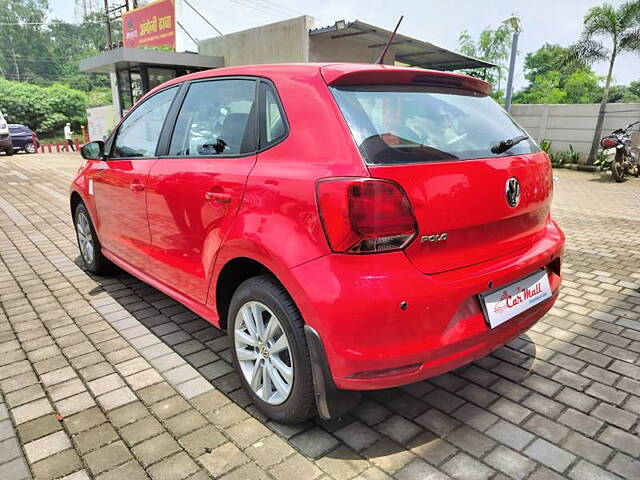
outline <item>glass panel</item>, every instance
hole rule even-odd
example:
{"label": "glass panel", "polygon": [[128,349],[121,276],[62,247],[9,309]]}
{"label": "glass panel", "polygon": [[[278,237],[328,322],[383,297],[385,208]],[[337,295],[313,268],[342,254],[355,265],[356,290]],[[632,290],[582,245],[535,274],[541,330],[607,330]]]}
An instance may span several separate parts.
{"label": "glass panel", "polygon": [[136,71],[130,71],[131,83],[131,93],[133,101],[134,106],[140,98],[144,95],[143,89],[142,78],[140,72]]}
{"label": "glass panel", "polygon": [[228,155],[248,153],[255,150],[255,137],[251,121],[255,98],[255,80],[217,80],[194,83],[190,86],[177,119],[171,142],[169,156],[195,156]]}
{"label": "glass panel", "polygon": [[265,138],[267,145],[273,143],[284,136],[286,132],[286,130],[283,116],[274,91],[272,86],[265,83],[262,83],[265,94],[265,117],[263,118],[265,130]]}
{"label": "glass panel", "polygon": [[158,141],[168,110],[177,91],[177,87],[172,87],[149,98],[134,109],[121,125],[115,137],[113,158],[141,157],[154,157]]}
{"label": "glass panel", "polygon": [[121,105],[123,112],[129,110],[133,105],[132,101],[131,92],[131,83],[128,70],[122,70],[118,72],[118,84],[120,100]]}
{"label": "glass panel", "polygon": [[176,77],[176,72],[174,69],[154,68],[147,68],[149,79],[149,88],[152,89],[161,84]]}
{"label": "glass panel", "polygon": [[463,90],[417,86],[394,86],[365,86],[332,88],[333,94],[351,130],[353,136],[366,161],[375,164],[398,163],[416,163],[439,160],[459,160],[531,153],[539,150],[535,143],[528,139],[516,145],[506,152],[498,154],[492,152],[490,148],[498,142],[526,134],[491,97]]}

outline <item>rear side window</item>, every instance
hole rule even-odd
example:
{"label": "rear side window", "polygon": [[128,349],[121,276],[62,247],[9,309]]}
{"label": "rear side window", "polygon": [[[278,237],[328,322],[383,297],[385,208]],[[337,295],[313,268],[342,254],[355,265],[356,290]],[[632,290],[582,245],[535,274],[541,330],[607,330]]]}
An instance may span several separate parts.
{"label": "rear side window", "polygon": [[490,148],[498,142],[526,134],[491,97],[471,91],[437,87],[392,85],[380,86],[332,87],[332,92],[350,128],[352,134],[366,162],[372,164],[418,163],[442,160],[461,160],[531,153],[539,149],[529,138],[502,154],[493,154]]}
{"label": "rear side window", "polygon": [[168,155],[173,157],[188,156],[237,155],[250,153],[256,150],[255,111],[256,80],[228,79],[197,82],[190,85],[176,121]]}
{"label": "rear side window", "polygon": [[261,97],[260,131],[261,138],[260,145],[261,148],[268,147],[276,143],[286,136],[287,132],[287,126],[284,114],[280,105],[276,91],[272,85],[264,81],[260,83]]}
{"label": "rear side window", "polygon": [[165,119],[178,89],[177,87],[171,87],[152,96],[136,107],[120,126],[116,134],[113,147],[113,158],[150,157],[155,156],[156,148]]}

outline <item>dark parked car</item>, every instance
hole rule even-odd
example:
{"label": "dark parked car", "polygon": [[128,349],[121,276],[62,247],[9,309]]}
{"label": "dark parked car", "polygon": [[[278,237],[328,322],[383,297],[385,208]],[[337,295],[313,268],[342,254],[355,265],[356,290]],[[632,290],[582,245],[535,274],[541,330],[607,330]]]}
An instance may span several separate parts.
{"label": "dark parked car", "polygon": [[24,125],[14,124],[9,124],[9,131],[13,145],[13,151],[19,151],[21,150],[27,153],[36,153],[37,149],[39,145],[37,135],[28,127]]}

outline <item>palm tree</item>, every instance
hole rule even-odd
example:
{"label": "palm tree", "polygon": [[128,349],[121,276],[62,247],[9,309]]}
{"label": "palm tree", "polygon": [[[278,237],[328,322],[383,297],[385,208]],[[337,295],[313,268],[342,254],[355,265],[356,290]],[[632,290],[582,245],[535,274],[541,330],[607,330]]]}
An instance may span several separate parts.
{"label": "palm tree", "polygon": [[593,163],[597,154],[611,81],[613,68],[618,55],[623,52],[640,52],[640,0],[633,0],[620,5],[617,9],[606,3],[588,10],[584,18],[584,26],[581,39],[570,47],[566,62],[577,60],[589,64],[600,61],[608,61],[609,66],[591,148],[588,159],[589,164]]}

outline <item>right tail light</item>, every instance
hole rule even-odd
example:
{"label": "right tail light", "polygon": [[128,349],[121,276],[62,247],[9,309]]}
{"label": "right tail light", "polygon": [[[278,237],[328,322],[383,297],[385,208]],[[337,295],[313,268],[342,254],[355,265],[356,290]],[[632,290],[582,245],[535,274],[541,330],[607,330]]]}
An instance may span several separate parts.
{"label": "right tail light", "polygon": [[320,214],[328,242],[333,252],[352,253],[370,253],[385,252],[402,249],[414,239],[417,233],[416,224],[408,199],[400,186],[388,180],[364,178],[331,178],[321,180],[317,185],[317,200]]}

